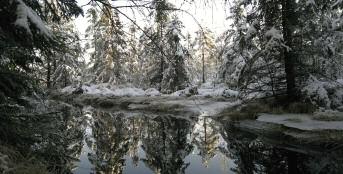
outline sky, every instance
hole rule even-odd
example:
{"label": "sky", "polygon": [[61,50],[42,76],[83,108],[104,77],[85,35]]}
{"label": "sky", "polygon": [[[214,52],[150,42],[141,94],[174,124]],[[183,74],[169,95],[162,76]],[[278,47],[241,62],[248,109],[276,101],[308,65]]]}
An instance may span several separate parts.
{"label": "sky", "polygon": [[[175,12],[179,16],[185,27],[184,33],[190,33],[192,36],[199,28],[195,20],[195,19],[199,22],[202,27],[208,27],[217,36],[227,29],[228,29],[229,23],[226,19],[228,15],[226,10],[228,7],[224,5],[224,0],[214,0],[210,1],[205,5],[206,0],[195,0],[191,3],[184,3],[183,4],[184,0],[169,0],[169,2],[173,4],[178,8],[186,11],[190,14],[183,12]],[[131,18],[136,20],[139,25],[143,28],[146,24],[150,23],[145,20],[147,15],[146,10],[141,10],[145,12],[145,16],[141,14],[138,9],[124,8],[120,8],[120,10]],[[88,25],[86,17],[79,16],[75,21],[76,26],[82,36],[85,34],[85,30]],[[78,4],[83,7],[85,13],[90,6],[91,5],[82,6],[86,4],[91,0],[78,0]],[[113,2],[115,6],[128,5],[129,0],[117,0]],[[133,24],[123,16],[121,17],[122,22],[127,26]]]}

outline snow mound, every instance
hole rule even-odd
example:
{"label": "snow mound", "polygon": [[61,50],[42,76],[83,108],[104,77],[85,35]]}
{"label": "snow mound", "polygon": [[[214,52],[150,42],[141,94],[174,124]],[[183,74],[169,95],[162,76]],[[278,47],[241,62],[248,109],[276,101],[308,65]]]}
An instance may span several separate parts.
{"label": "snow mound", "polygon": [[128,97],[137,96],[145,96],[145,91],[141,89],[137,88],[120,88],[122,89],[118,89],[114,90],[114,96],[130,96]]}
{"label": "snow mound", "polygon": [[179,90],[169,95],[174,96],[188,96],[197,95],[198,93],[198,88],[195,86],[190,86],[192,87],[188,87],[182,90]]}
{"label": "snow mound", "polygon": [[148,96],[161,96],[161,94],[157,89],[153,88],[148,88],[150,89],[145,90],[145,95]]}
{"label": "snow mound", "polygon": [[73,92],[74,90],[75,92],[75,87],[69,86],[66,87],[62,89],[61,90],[62,93],[69,93],[69,94]]}
{"label": "snow mound", "polygon": [[[130,97],[137,96],[161,96],[162,94],[157,89],[153,88],[146,89],[145,91],[142,89],[129,86],[114,86],[107,83],[93,85],[86,85],[80,86],[84,94],[96,95],[107,96],[126,96]],[[228,88],[223,84],[219,84],[215,87],[211,87],[214,85],[208,84],[204,84],[199,88],[195,86],[188,87],[185,89],[174,92],[169,96],[189,96],[196,95],[194,96],[215,97],[236,97],[239,95],[238,91],[235,91]],[[60,90],[60,92],[65,93],[71,94],[76,92],[78,88],[74,86],[68,86]]]}
{"label": "snow mound", "polygon": [[229,89],[225,84],[218,84],[214,87],[211,85],[205,83],[198,89],[199,95],[200,96],[207,96],[216,97],[220,96],[227,97],[238,97],[239,93],[240,92]]}
{"label": "snow mound", "polygon": [[238,97],[239,93],[240,92],[229,89],[225,84],[216,84],[215,86],[211,83],[203,83],[199,88],[195,87],[189,87],[185,89],[177,91],[171,94],[171,96],[189,96],[194,95],[198,96],[211,97],[221,97],[219,96],[228,97]]}
{"label": "snow mound", "polygon": [[[129,87],[119,86],[121,87],[116,86],[112,86],[106,83],[102,83],[104,84],[90,85],[84,85],[81,87],[83,91],[84,94],[96,95],[105,96],[125,96],[129,97],[138,96],[157,96],[161,93],[157,90],[152,88],[148,89],[145,91],[142,89],[133,87]],[[70,94],[75,92],[77,88],[72,86],[68,86],[60,90],[62,93],[66,93]]]}

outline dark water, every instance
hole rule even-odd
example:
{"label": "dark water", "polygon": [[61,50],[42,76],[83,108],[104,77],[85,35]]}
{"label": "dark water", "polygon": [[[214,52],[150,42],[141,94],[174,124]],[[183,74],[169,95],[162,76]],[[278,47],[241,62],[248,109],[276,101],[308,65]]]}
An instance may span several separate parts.
{"label": "dark water", "polygon": [[233,129],[229,124],[208,117],[190,118],[163,115],[129,114],[105,112],[88,108],[83,110],[83,117],[88,119],[85,125],[85,134],[81,151],[77,157],[79,161],[74,163],[75,167],[73,170],[73,174],[106,173],[148,174],[152,173],[161,174],[200,174],[211,173],[215,174],[226,173],[241,173],[245,174],[260,173],[273,173],[277,174],[288,173],[343,173],[343,157],[341,152],[336,149],[334,151],[322,150],[308,152],[300,147],[277,147],[265,142],[264,138]]}

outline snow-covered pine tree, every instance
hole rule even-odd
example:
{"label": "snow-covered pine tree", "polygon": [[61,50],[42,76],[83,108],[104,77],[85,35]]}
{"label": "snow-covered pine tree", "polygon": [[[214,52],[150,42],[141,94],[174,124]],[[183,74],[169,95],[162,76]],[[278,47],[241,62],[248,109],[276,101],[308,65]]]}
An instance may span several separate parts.
{"label": "snow-covered pine tree", "polygon": [[[59,6],[53,6],[53,2],[47,1],[42,2],[37,0],[28,1],[26,0],[14,0],[10,1],[6,0],[0,2],[0,84],[0,102],[4,102],[8,99],[14,99],[19,97],[26,92],[31,91],[33,84],[40,84],[38,79],[36,78],[36,72],[32,71],[32,67],[38,66],[42,66],[42,60],[38,55],[42,54],[42,52],[53,49],[56,44],[50,30],[46,27],[45,20],[52,16],[54,22],[58,22],[62,18],[67,19],[72,16],[81,14],[82,10],[77,5],[75,1],[71,1],[67,3],[61,2]],[[51,5],[51,8],[46,9],[44,8]]]}
{"label": "snow-covered pine tree", "polygon": [[161,85],[163,78],[163,73],[167,66],[166,63],[166,53],[165,47],[166,41],[164,37],[165,35],[165,27],[169,20],[169,10],[164,10],[173,6],[165,0],[155,0],[152,2],[152,6],[155,10],[153,12],[155,19],[155,27],[147,27],[148,31],[145,33],[143,38],[149,39],[146,44],[148,51],[145,53],[148,53],[148,62],[146,65],[147,71],[147,75],[149,79],[150,84],[149,85],[158,89],[161,90]]}
{"label": "snow-covered pine tree", "polygon": [[52,86],[56,88],[62,88],[72,84],[75,84],[80,82],[82,75],[81,75],[84,68],[84,62],[80,39],[75,27],[72,23],[66,23],[66,24],[55,26],[53,30],[54,36],[60,40],[61,44],[60,48],[52,54],[52,72],[51,76]]}
{"label": "snow-covered pine tree", "polygon": [[163,73],[163,77],[161,85],[161,91],[165,93],[169,93],[174,92],[181,89],[184,89],[189,81],[185,67],[186,51],[185,47],[181,43],[181,41],[184,37],[181,32],[182,28],[184,27],[182,23],[177,16],[173,16],[173,17],[166,27],[166,31],[165,38],[167,42],[165,48],[167,55],[166,59],[167,66]]}
{"label": "snow-covered pine tree", "polygon": [[126,71],[127,81],[128,83],[132,83],[138,86],[141,86],[140,79],[140,78],[142,75],[141,73],[143,72],[142,67],[142,62],[143,61],[139,60],[139,51],[137,34],[137,30],[136,26],[132,25],[131,25],[129,29],[129,36],[127,39],[127,48],[126,50],[127,54],[125,57],[125,66],[123,67]]}
{"label": "snow-covered pine tree", "polygon": [[196,34],[195,39],[193,45],[195,52],[195,58],[194,63],[196,71],[196,73],[199,76],[198,81],[200,81],[204,83],[209,79],[214,78],[215,74],[215,70],[216,60],[214,55],[215,47],[214,36],[212,32],[207,28],[202,28],[195,32],[197,33]]}
{"label": "snow-covered pine tree", "polygon": [[[91,23],[92,22],[87,31],[88,35],[92,35],[92,42],[93,42],[90,46],[94,49],[91,55],[90,72],[93,77],[91,81],[95,83],[106,83],[117,84],[125,82],[125,76],[123,76],[123,67],[122,67],[124,60],[126,45],[125,37],[122,24],[119,18],[118,12],[109,7],[111,6],[104,5],[100,11],[95,7],[88,11]],[[110,2],[105,2],[108,4]]]}
{"label": "snow-covered pine tree", "polygon": [[284,51],[291,48],[284,44],[282,21],[280,17],[282,11],[279,5],[276,4],[281,2],[275,0],[266,2],[262,1],[246,2],[234,1],[231,11],[232,11],[233,29],[227,31],[226,34],[225,41],[224,56],[220,76],[231,86],[247,92],[262,92],[266,95],[274,95],[284,93],[286,88],[285,89]]}

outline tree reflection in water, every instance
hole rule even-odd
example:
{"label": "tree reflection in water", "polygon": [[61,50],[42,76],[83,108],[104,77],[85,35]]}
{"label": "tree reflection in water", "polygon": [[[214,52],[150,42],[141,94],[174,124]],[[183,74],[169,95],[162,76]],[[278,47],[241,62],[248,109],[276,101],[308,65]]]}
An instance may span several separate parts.
{"label": "tree reflection in water", "polygon": [[122,173],[125,162],[123,158],[129,150],[130,137],[130,127],[127,127],[129,120],[122,115],[113,115],[108,113],[102,112],[93,112],[94,123],[92,127],[93,135],[95,142],[95,146],[94,153],[91,157],[91,161],[94,165],[97,172],[109,173],[118,174]]}
{"label": "tree reflection in water", "polygon": [[[302,153],[307,151],[305,145],[302,150],[300,146],[283,146],[267,143],[265,137],[235,129],[231,125],[220,120],[214,120],[209,117],[189,118],[170,116],[156,116],[146,115],[128,116],[122,113],[111,113],[96,111],[92,113],[93,122],[91,125],[94,139],[92,152],[88,157],[95,169],[96,173],[125,173],[128,169],[137,168],[143,169],[149,173],[164,174],[176,174],[191,173],[198,170],[199,174],[209,172],[206,168],[214,167],[219,168],[219,163],[224,160],[230,160],[230,171],[225,171],[231,173],[251,174],[254,173],[306,173],[338,173],[343,170],[342,163],[342,152],[337,149],[333,151],[328,150],[324,153],[319,152],[325,148],[318,150],[310,150],[312,153]],[[200,157],[202,164],[196,162],[197,157]],[[220,159],[215,156],[225,156],[226,159]],[[277,141],[283,139],[283,137],[278,137]]]}
{"label": "tree reflection in water", "polygon": [[283,145],[282,141],[287,137],[276,137],[277,141],[277,144],[273,144],[265,137],[242,131],[233,127],[229,124],[225,124],[221,129],[221,133],[228,146],[221,149],[222,152],[235,161],[236,167],[231,169],[236,173],[250,174],[257,173],[263,173],[272,174],[276,173],[281,174],[285,173],[292,174],[298,174],[296,173],[307,174],[318,173],[325,174],[329,173],[336,174],[343,172],[343,151],[338,149],[336,151],[332,151],[332,149],[327,149],[323,147],[317,147],[309,146],[309,144],[295,145]]}
{"label": "tree reflection in water", "polygon": [[172,117],[158,117],[150,120],[146,120],[144,137],[143,135],[142,139],[143,149],[147,155],[146,159],[143,159],[145,164],[155,173],[172,174],[176,174],[185,173],[185,170],[190,163],[184,164],[184,158],[192,151],[193,147],[187,139],[187,135],[191,133],[191,127],[193,126],[190,121],[179,119]]}
{"label": "tree reflection in water", "polygon": [[219,145],[219,133],[218,133],[216,124],[212,119],[207,117],[202,117],[204,118],[199,118],[199,119],[195,127],[193,135],[194,135],[194,139],[193,143],[196,145],[199,150],[199,154],[202,158],[202,162],[207,168],[208,166],[208,162],[216,155]]}

